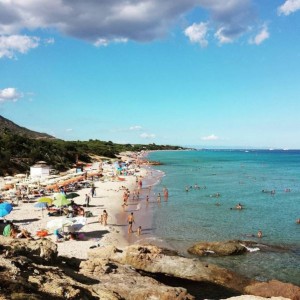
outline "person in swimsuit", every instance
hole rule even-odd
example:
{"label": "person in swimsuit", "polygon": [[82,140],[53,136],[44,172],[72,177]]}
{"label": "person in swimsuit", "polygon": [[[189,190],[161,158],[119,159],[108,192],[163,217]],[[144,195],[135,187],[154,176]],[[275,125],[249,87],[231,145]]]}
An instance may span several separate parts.
{"label": "person in swimsuit", "polygon": [[135,221],[134,222],[133,212],[131,212],[130,216],[129,214],[127,219],[128,223],[128,233],[132,233],[133,232],[132,227],[132,226]]}
{"label": "person in swimsuit", "polygon": [[102,213],[103,219],[103,225],[107,226],[105,225],[107,225],[108,214],[106,210],[103,210],[103,215]]}

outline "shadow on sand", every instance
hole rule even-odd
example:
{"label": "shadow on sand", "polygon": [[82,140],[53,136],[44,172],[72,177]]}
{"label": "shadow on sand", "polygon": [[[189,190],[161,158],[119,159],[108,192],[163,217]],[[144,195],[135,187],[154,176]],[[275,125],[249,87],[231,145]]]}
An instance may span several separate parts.
{"label": "shadow on sand", "polygon": [[98,230],[100,231],[96,231],[86,232],[84,233],[85,237],[90,238],[88,239],[97,238],[101,238],[106,234],[110,232],[107,230]]}

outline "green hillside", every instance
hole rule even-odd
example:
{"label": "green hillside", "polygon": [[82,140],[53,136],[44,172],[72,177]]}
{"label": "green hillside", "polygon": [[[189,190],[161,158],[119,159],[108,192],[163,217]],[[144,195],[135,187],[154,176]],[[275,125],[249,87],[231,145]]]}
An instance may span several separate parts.
{"label": "green hillside", "polygon": [[[9,121],[16,126],[5,127],[0,121],[0,176],[9,175],[19,173],[28,172],[31,166],[38,161],[44,161],[54,169],[60,171],[64,171],[75,166],[77,156],[79,161],[88,163],[92,161],[91,156],[95,155],[115,158],[118,153],[125,151],[156,150],[174,150],[181,149],[181,147],[175,146],[150,144],[146,145],[116,144],[110,141],[107,142],[98,140],[80,141],[66,141],[55,139],[49,135],[35,132],[33,136],[32,132]],[[21,132],[19,128],[23,128]]]}

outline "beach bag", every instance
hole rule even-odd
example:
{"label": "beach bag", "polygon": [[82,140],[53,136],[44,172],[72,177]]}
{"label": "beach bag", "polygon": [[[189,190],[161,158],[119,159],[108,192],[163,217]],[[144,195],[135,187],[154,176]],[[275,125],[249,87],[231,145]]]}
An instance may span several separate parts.
{"label": "beach bag", "polygon": [[88,211],[85,212],[85,217],[93,217],[93,216],[92,212]]}

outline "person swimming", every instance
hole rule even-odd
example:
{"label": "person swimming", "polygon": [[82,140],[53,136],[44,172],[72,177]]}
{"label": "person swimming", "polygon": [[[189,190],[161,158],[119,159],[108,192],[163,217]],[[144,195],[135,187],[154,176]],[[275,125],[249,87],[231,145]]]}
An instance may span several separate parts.
{"label": "person swimming", "polygon": [[235,208],[238,209],[242,209],[242,207],[243,209],[242,204],[238,203]]}

